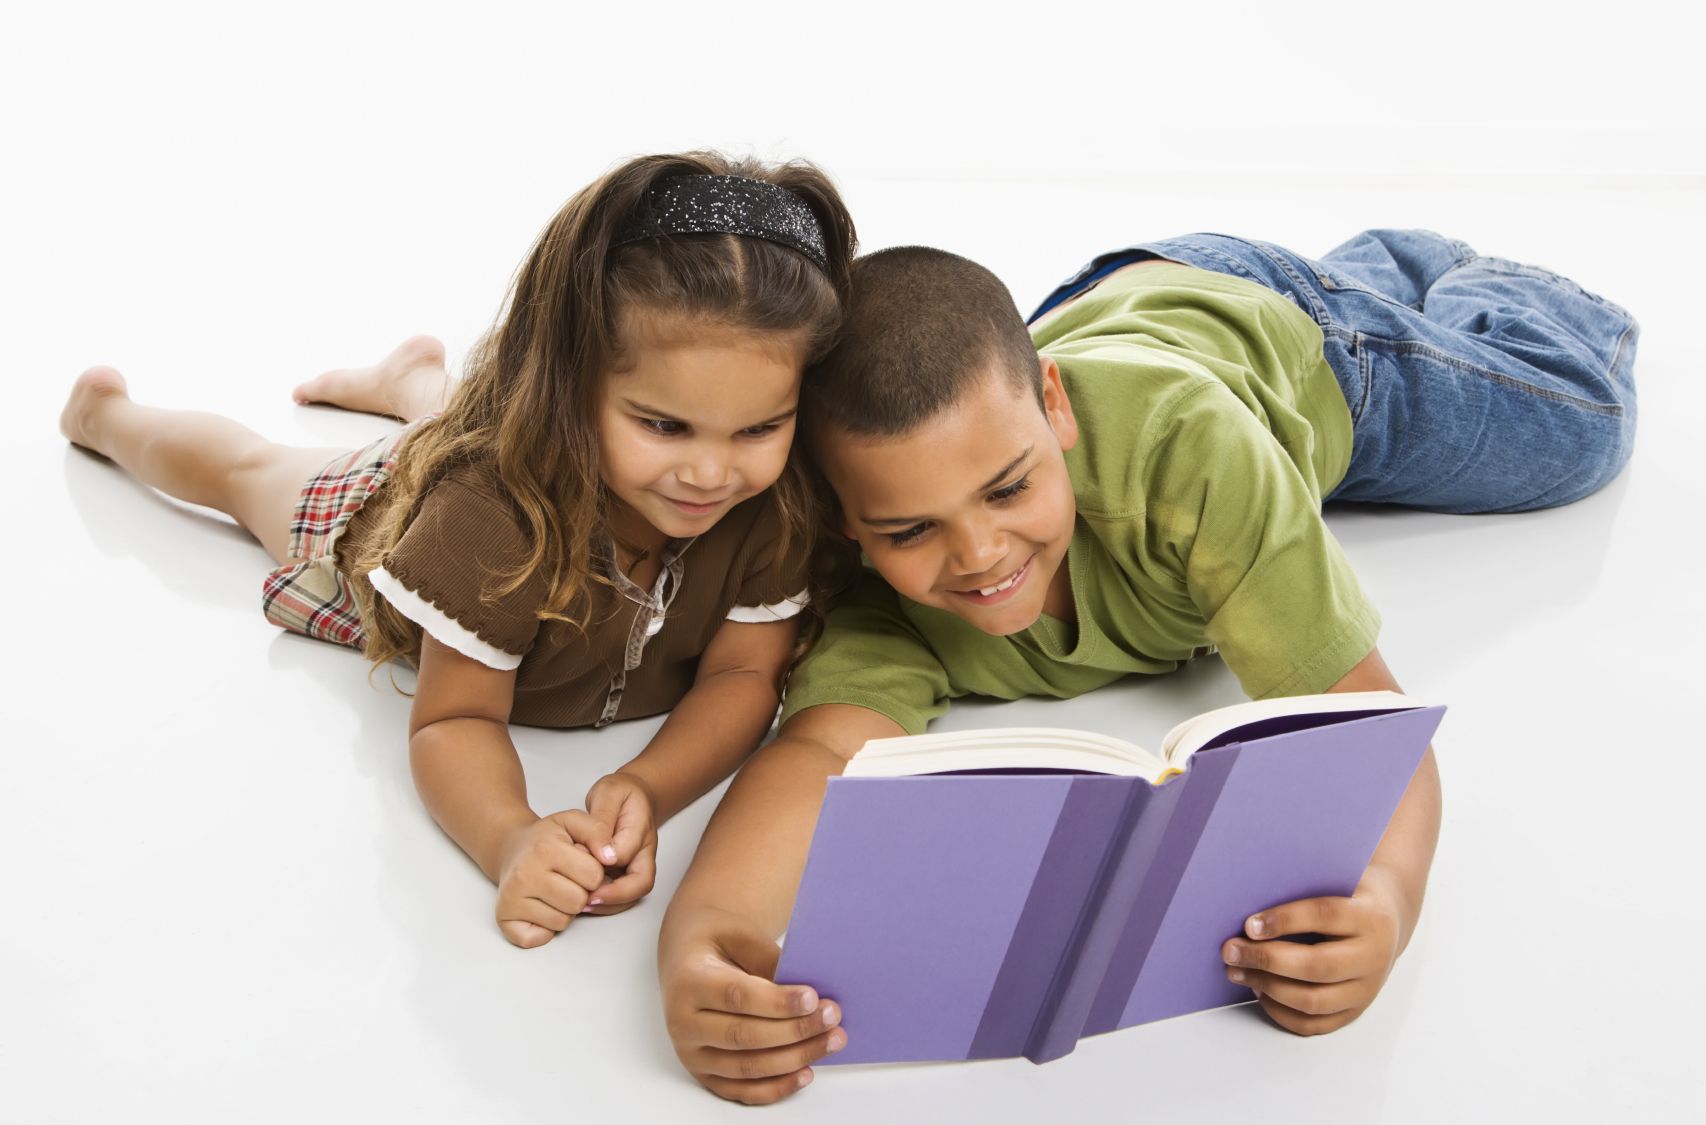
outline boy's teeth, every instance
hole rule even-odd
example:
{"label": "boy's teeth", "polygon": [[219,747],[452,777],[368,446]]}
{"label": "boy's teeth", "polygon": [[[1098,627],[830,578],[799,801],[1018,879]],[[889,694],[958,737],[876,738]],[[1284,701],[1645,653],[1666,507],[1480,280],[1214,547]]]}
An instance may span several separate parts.
{"label": "boy's teeth", "polygon": [[995,586],[984,588],[980,588],[979,593],[983,596],[990,596],[1012,586],[1018,577],[1018,573],[1016,573],[1007,580]]}

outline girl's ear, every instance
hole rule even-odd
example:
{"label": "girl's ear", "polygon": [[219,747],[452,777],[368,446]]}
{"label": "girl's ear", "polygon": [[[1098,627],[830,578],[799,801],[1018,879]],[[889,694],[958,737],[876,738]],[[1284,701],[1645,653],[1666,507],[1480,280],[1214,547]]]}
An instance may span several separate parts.
{"label": "girl's ear", "polygon": [[1043,386],[1043,409],[1062,451],[1070,450],[1078,443],[1079,431],[1070,400],[1067,394],[1058,365],[1053,359],[1046,356],[1039,356]]}

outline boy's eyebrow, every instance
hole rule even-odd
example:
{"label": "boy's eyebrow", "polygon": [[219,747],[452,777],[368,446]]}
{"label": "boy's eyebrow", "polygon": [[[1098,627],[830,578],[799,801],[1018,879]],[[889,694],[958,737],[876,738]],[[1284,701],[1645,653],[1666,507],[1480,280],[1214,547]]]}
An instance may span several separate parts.
{"label": "boy's eyebrow", "polygon": [[[974,491],[981,492],[994,488],[997,484],[1012,473],[1019,465],[1030,457],[1034,449],[1034,445],[1027,447],[1016,457],[1005,465],[992,477]],[[921,522],[926,517],[910,516],[908,517],[861,517],[864,523],[874,525],[910,524]]]}
{"label": "boy's eyebrow", "polygon": [[[637,412],[668,421],[683,421],[667,411],[661,410],[624,396],[622,401]],[[797,414],[798,406],[789,408],[778,414],[751,425],[767,425],[784,421]]]}

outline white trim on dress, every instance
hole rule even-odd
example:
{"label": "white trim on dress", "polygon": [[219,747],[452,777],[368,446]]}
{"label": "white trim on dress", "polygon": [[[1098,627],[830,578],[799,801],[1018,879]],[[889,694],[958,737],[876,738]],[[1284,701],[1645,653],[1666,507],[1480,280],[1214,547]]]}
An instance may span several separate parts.
{"label": "white trim on dress", "polygon": [[371,571],[368,577],[373,587],[397,610],[440,642],[466,656],[496,670],[507,671],[517,669],[523,657],[508,653],[490,644],[452,618],[430,602],[408,588],[381,566]]}
{"label": "white trim on dress", "polygon": [[763,623],[787,620],[801,612],[809,602],[808,593],[803,590],[795,595],[773,605],[759,606],[732,606],[724,619],[740,623]]}

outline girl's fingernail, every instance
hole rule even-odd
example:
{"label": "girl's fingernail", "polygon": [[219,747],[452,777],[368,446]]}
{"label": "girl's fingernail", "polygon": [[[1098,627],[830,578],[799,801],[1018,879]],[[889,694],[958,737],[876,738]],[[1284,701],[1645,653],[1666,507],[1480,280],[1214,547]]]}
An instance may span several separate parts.
{"label": "girl's fingernail", "polygon": [[827,1048],[828,1052],[833,1053],[842,1049],[846,1044],[846,1033],[838,1030],[831,1034],[827,1041]]}
{"label": "girl's fingernail", "polygon": [[1247,927],[1248,933],[1253,937],[1260,937],[1264,933],[1265,927],[1264,919],[1259,915],[1248,918]]}
{"label": "girl's fingernail", "polygon": [[1225,960],[1229,964],[1238,964],[1241,958],[1241,948],[1234,944],[1228,947]]}
{"label": "girl's fingernail", "polygon": [[833,1027],[839,1022],[840,1014],[838,1008],[832,1003],[827,1003],[823,1005],[821,1015],[824,1026],[829,1027]]}
{"label": "girl's fingernail", "polygon": [[798,1087],[803,1088],[811,1083],[813,1079],[813,1072],[809,1070],[801,1072],[798,1082]]}
{"label": "girl's fingernail", "polygon": [[602,898],[595,897],[588,900],[587,906],[590,907],[599,905],[603,902]]}
{"label": "girl's fingernail", "polygon": [[601,855],[606,863],[615,863],[617,857],[615,849],[611,846],[606,845],[602,850]]}
{"label": "girl's fingernail", "polygon": [[1230,980],[1234,983],[1243,983],[1245,979],[1245,975],[1242,970],[1232,969],[1228,975]]}

